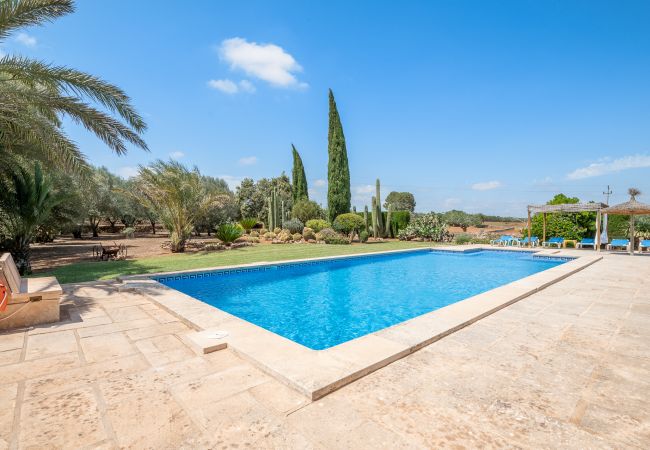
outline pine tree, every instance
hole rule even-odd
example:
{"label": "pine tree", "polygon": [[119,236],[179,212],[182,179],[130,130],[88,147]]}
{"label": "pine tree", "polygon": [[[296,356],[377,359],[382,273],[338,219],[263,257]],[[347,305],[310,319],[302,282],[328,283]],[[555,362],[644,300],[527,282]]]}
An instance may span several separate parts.
{"label": "pine tree", "polygon": [[294,145],[292,144],[293,161],[292,178],[292,195],[294,204],[301,200],[309,200],[307,181],[303,164],[300,156]]}
{"label": "pine tree", "polygon": [[350,211],[351,205],[350,177],[345,139],[340,119],[332,90],[330,88],[329,93],[329,119],[328,142],[328,152],[329,156],[328,165],[328,215],[331,222],[339,215]]}

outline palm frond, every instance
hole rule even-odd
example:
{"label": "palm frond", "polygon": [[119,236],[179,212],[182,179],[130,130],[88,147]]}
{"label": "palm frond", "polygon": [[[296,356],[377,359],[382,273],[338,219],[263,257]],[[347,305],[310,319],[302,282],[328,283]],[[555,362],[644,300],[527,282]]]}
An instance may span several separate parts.
{"label": "palm frond", "polygon": [[4,39],[12,32],[19,28],[36,25],[41,25],[46,22],[49,22],[59,17],[74,11],[74,7],[71,0],[2,0],[0,3],[0,39]]}

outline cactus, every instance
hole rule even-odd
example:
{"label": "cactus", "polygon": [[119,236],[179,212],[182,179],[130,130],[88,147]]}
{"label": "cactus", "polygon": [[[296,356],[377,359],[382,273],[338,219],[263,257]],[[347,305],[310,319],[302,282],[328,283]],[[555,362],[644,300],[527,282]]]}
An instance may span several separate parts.
{"label": "cactus", "polygon": [[274,189],[268,200],[268,226],[270,230],[274,229],[281,226],[283,218],[284,212],[284,201],[280,202],[282,203],[281,208],[278,202],[277,195]]}
{"label": "cactus", "polygon": [[376,203],[377,207],[378,229],[378,233],[381,238],[385,235],[385,231],[381,209],[380,183],[380,179],[376,179]]}
{"label": "cactus", "polygon": [[372,229],[373,237],[376,238],[378,237],[378,233],[377,212],[377,208],[376,197],[372,197],[371,211],[372,225]]}
{"label": "cactus", "polygon": [[392,204],[389,204],[388,206],[386,222],[385,227],[385,236],[388,237],[393,237],[392,235],[391,222],[392,211],[393,209]]}
{"label": "cactus", "polygon": [[364,207],[364,217],[365,229],[368,234],[370,234],[370,226],[368,212],[368,207],[366,204]]}
{"label": "cactus", "polygon": [[356,206],[353,206],[352,208],[352,212],[356,214],[357,213]]}

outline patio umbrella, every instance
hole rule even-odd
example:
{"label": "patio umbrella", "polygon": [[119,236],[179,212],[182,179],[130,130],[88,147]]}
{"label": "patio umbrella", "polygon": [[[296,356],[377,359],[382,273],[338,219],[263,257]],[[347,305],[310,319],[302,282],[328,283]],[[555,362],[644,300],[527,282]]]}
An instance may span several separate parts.
{"label": "patio umbrella", "polygon": [[634,254],[634,215],[645,215],[650,214],[650,205],[639,202],[636,200],[636,196],[642,194],[638,189],[630,188],[628,191],[631,197],[629,201],[606,208],[602,210],[603,213],[625,215],[630,215],[630,235],[631,239],[630,250],[630,254]]}

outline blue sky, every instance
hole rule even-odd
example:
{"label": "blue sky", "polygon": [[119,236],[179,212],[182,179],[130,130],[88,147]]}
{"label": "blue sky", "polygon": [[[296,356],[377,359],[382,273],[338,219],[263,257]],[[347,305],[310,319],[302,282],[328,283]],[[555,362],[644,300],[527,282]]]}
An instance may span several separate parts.
{"label": "blue sky", "polygon": [[3,53],[15,52],[94,73],[124,88],[150,124],[145,138],[152,150],[149,154],[133,148],[126,157],[116,157],[94,137],[69,124],[67,130],[93,162],[126,176],[153,159],[173,157],[234,184],[243,177],[268,177],[291,171],[291,142],[295,144],[303,158],[313,198],[325,202],[327,166],[327,88],[334,89],[347,140],[354,205],[369,204],[375,178],[381,178],[384,196],[391,190],[413,191],[420,211],[455,209],[523,216],[527,202],[543,202],[559,191],[588,200],[600,200],[608,183],[614,192],[612,202],[623,201],[629,185],[650,192],[650,1],[563,1],[299,2],[221,2],[79,1],[77,12],[43,28],[31,28],[6,40],[0,47]]}

